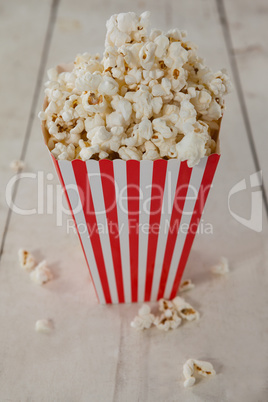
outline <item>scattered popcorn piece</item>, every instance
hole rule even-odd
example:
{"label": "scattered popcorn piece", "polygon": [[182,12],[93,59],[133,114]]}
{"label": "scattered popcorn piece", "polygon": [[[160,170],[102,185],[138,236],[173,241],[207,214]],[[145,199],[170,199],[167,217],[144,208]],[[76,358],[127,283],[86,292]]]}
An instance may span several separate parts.
{"label": "scattered popcorn piece", "polygon": [[156,317],[154,321],[154,324],[158,329],[166,331],[177,328],[181,323],[181,319],[178,315],[173,303],[170,301],[164,299],[160,299],[159,302],[159,309],[162,313],[161,315]]}
{"label": "scattered popcorn piece", "polygon": [[20,266],[26,271],[28,272],[32,271],[36,264],[36,262],[33,256],[30,252],[26,250],[21,248],[18,252]]}
{"label": "scattered popcorn piece", "polygon": [[131,323],[131,327],[136,329],[137,330],[142,330],[150,328],[153,323],[155,318],[153,314],[151,314],[151,309],[149,305],[143,304],[141,308],[139,309],[138,314]]}
{"label": "scattered popcorn piece", "polygon": [[218,275],[225,275],[230,272],[229,267],[229,263],[227,258],[225,257],[221,257],[219,263],[215,265],[211,268],[211,272]]}
{"label": "scattered popcorn piece", "polygon": [[10,164],[10,168],[17,173],[25,168],[25,162],[21,160],[13,160]]}
{"label": "scattered popcorn piece", "polygon": [[184,387],[188,388],[189,387],[193,386],[194,385],[196,380],[195,381],[195,377],[189,377],[191,378],[187,378],[184,382]]}
{"label": "scattered popcorn piece", "polygon": [[154,325],[159,329],[162,330],[167,331],[170,329],[175,329],[180,325],[182,320],[180,318],[175,310],[171,311],[172,310],[168,310],[161,314],[162,315],[156,317],[154,321]]}
{"label": "scattered popcorn piece", "polygon": [[196,286],[192,283],[191,279],[190,279],[183,281],[180,286],[179,291],[182,292],[190,290],[194,288]]}
{"label": "scattered popcorn piece", "polygon": [[[43,126],[49,135],[48,147],[55,158],[59,160],[88,159],[120,158],[124,160],[155,160],[159,158],[186,160],[190,168],[199,163],[200,159],[216,151],[215,140],[225,106],[224,97],[231,89],[229,78],[224,69],[214,73],[197,54],[197,47],[186,39],[186,33],[177,29],[171,30],[166,33],[159,30],[149,31],[149,12],[144,12],[140,16],[132,12],[112,15],[106,23],[107,30],[103,58],[86,53],[78,55],[70,71],[64,71],[60,68],[49,70],[45,91],[47,106],[38,114]],[[83,147],[80,146],[81,141],[88,143]],[[218,129],[212,130],[213,124]]]}
{"label": "scattered popcorn piece", "polygon": [[44,260],[38,264],[35,269],[31,272],[30,276],[31,280],[37,284],[41,285],[44,284],[50,280],[54,278],[53,277],[51,270],[47,267],[47,263],[46,260]]}
{"label": "scattered popcorn piece", "polygon": [[159,309],[161,312],[172,311],[174,310],[174,305],[171,300],[166,300],[162,298],[162,299],[159,300]]}
{"label": "scattered popcorn piece", "polygon": [[54,328],[53,321],[49,319],[41,319],[37,321],[36,320],[35,327],[35,331],[37,332],[46,333],[50,333]]}
{"label": "scattered popcorn piece", "polygon": [[216,373],[211,363],[206,361],[202,361],[194,359],[190,359],[186,361],[186,362],[183,366],[183,374],[185,378],[184,385],[185,387],[189,387],[193,385],[194,385],[196,375],[198,374],[205,377],[215,375]]}
{"label": "scattered popcorn piece", "polygon": [[182,298],[178,296],[172,300],[172,302],[174,305],[177,311],[182,318],[187,320],[188,321],[198,320],[200,316],[198,312],[188,303]]}

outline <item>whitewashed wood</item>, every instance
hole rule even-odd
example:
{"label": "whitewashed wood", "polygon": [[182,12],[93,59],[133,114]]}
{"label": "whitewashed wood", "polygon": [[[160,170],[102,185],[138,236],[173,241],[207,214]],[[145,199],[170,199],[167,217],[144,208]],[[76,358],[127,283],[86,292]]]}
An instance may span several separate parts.
{"label": "whitewashed wood", "polygon": [[[242,226],[231,217],[227,205],[227,195],[234,184],[255,171],[244,128],[236,93],[227,98],[227,110],[224,117],[222,131],[222,155],[214,186],[207,202],[203,224],[213,224],[213,235],[201,234],[197,236],[184,278],[191,277],[197,287],[184,297],[201,311],[200,322],[187,323],[177,330],[166,334],[154,329],[138,334],[129,325],[139,305],[124,305],[108,307],[98,306],[78,239],[74,234],[67,234],[67,217],[60,228],[56,226],[56,193],[53,197],[54,213],[48,215],[12,216],[3,257],[0,264],[0,392],[1,400],[68,401],[178,401],[240,401],[265,400],[265,393],[267,365],[265,355],[267,348],[267,291],[267,228],[261,233],[256,233]],[[86,50],[101,51],[105,30],[105,19],[114,12],[131,9],[139,12],[152,9],[153,25],[166,29],[175,26],[188,29],[190,37],[200,45],[200,52],[214,68],[229,66],[215,2],[211,0],[199,1],[139,2],[130,6],[125,2],[86,2],[62,1],[49,55],[48,66],[71,60],[77,52]],[[22,245],[31,249],[39,259],[46,257],[55,275],[55,280],[42,287],[34,286],[18,266],[16,251]],[[190,357],[212,360],[218,374],[214,379],[200,381],[193,389],[183,389],[182,364]],[[34,171],[54,172],[52,164],[42,142],[39,122],[36,117],[26,161]],[[37,207],[37,186],[34,180],[25,181],[19,188],[17,204],[29,208]],[[232,273],[226,278],[214,278],[209,271],[210,264],[217,262],[220,255],[229,256]],[[246,216],[250,208],[250,191],[246,190],[230,203],[236,212]],[[55,331],[48,336],[34,333],[35,320],[48,317],[55,321]],[[51,182],[45,176],[44,183],[57,185],[56,176]],[[252,362],[254,371],[248,368]],[[39,98],[39,108],[43,102]]]}
{"label": "whitewashed wood", "polygon": [[237,0],[239,1],[226,0],[225,4],[234,50],[235,58],[239,69],[239,73],[242,85],[251,127],[258,156],[263,172],[263,179],[267,194],[268,192],[268,160],[267,156],[268,150],[267,123],[268,83],[267,73],[268,59],[268,45],[267,41],[268,33],[267,25],[268,15],[268,6],[265,1],[259,0],[253,2],[248,0]]}
{"label": "whitewashed wood", "polygon": [[4,190],[9,180],[13,177],[14,173],[10,167],[10,163],[14,160],[20,158],[22,148],[27,124],[29,117],[42,50],[47,26],[50,8],[50,0],[43,1],[39,4],[33,0],[27,0],[24,2],[2,2],[0,16],[0,30],[1,44],[0,49],[1,69],[0,88],[1,86],[0,97],[1,108],[0,111],[0,130],[1,136],[0,159],[0,183],[2,191],[0,193],[0,242],[2,237],[8,209],[6,202]]}

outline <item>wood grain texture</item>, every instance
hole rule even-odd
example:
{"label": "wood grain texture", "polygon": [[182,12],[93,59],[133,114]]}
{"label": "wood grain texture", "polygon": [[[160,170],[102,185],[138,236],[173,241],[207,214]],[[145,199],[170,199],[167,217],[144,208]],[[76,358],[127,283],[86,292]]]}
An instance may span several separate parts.
{"label": "wood grain texture", "polygon": [[[28,0],[22,4],[21,2],[4,2],[1,6],[1,23],[0,28],[1,38],[1,44],[0,53],[2,62],[1,65],[1,75],[0,84],[1,88],[0,99],[1,103],[0,122],[1,143],[0,152],[0,183],[3,190],[14,174],[10,167],[10,163],[14,160],[23,158],[26,150],[26,138],[29,133],[31,126],[35,93],[37,88],[42,83],[36,83],[39,76],[40,64],[45,43],[50,9],[50,1],[45,1],[40,5],[31,0]],[[1,191],[0,196],[0,235],[2,239],[8,212],[8,208],[5,197],[5,191]]]}
{"label": "wood grain texture", "polygon": [[[263,232],[257,233],[239,224],[228,211],[228,194],[232,187],[241,180],[246,179],[247,189],[234,196],[231,202],[232,211],[249,218],[251,205],[251,190],[248,177],[256,171],[248,142],[238,97],[235,90],[226,100],[227,106],[222,125],[221,138],[222,156],[201,224],[201,233],[197,235],[184,277],[191,278],[196,285],[195,289],[183,296],[201,312],[201,318],[199,322],[186,323],[174,331],[165,334],[155,328],[139,334],[129,326],[137,311],[139,305],[98,306],[78,239],[73,232],[67,233],[70,216],[56,215],[56,206],[62,197],[49,155],[43,143],[39,121],[35,115],[26,157],[30,172],[43,174],[44,185],[39,187],[39,196],[43,201],[44,213],[27,216],[12,213],[0,266],[0,401],[92,401],[119,402],[154,401],[219,402],[265,400],[267,381],[267,262],[267,230],[265,214],[263,212]],[[85,51],[102,52],[107,18],[115,12],[131,10],[141,12],[148,9],[152,11],[152,25],[165,29],[176,27],[188,30],[190,39],[199,44],[199,51],[213,68],[230,67],[216,3],[212,0],[137,1],[134,5],[122,0],[106,1],[61,0],[45,68],[73,59],[76,53]],[[15,46],[21,51],[20,61],[25,75],[22,83],[17,69],[10,67],[19,96],[26,96],[14,121],[9,142],[1,134],[1,184],[8,180],[7,156],[3,149],[19,143],[18,156],[22,146],[21,126],[26,124],[34,89],[33,76],[37,74],[41,44],[44,39],[51,3],[23,1],[24,13],[22,17],[12,9],[19,6],[19,0],[4,3],[8,10],[7,19],[14,30],[5,43],[7,53]],[[56,278],[43,287],[33,286],[28,275],[18,267],[17,250],[22,246],[31,249],[39,260],[46,258]],[[218,374],[215,378],[202,380],[192,389],[183,389],[182,365],[190,357],[211,360]],[[27,179],[18,187],[16,205],[26,208],[38,208],[38,181]],[[251,111],[249,115],[253,126],[260,127],[258,137],[264,141],[265,132],[259,119],[253,120],[266,96],[264,86],[260,86],[255,102],[248,96]],[[210,274],[210,268],[223,254],[230,259],[231,274],[220,279]],[[36,334],[34,330],[35,321],[42,318],[54,319],[55,329],[50,335]],[[16,19],[21,19],[35,38],[30,48],[28,41],[24,42]],[[250,12],[241,11],[246,25],[246,20],[258,30],[258,13],[253,7]],[[5,127],[12,123],[8,117],[14,101],[9,97],[8,85],[4,91],[9,107],[0,122]],[[235,18],[231,6],[228,0],[226,7],[228,18]],[[24,57],[28,53],[32,71],[30,75]],[[260,155],[262,151],[257,145],[257,152],[264,170],[266,163]],[[214,235],[205,233],[206,225],[212,225]],[[246,93],[251,88],[249,83],[241,80]],[[37,110],[42,108],[42,93],[36,105]],[[249,74],[241,63],[241,76]],[[6,216],[6,209],[2,202],[1,210]],[[50,191],[53,196],[47,201]],[[252,363],[254,371],[248,369]]]}
{"label": "wood grain texture", "polygon": [[263,38],[267,36],[267,23],[266,25],[268,10],[266,5],[260,0],[253,4],[252,2],[233,2],[221,0],[217,0],[218,10],[231,66],[234,77],[234,85],[236,89],[239,100],[242,116],[256,171],[262,171],[263,179],[263,201],[265,206],[267,217],[268,215],[268,199],[267,192],[268,188],[267,169],[267,151],[268,141],[265,136],[266,128],[265,115],[267,99],[268,80],[266,76],[268,56],[268,46],[266,42]]}

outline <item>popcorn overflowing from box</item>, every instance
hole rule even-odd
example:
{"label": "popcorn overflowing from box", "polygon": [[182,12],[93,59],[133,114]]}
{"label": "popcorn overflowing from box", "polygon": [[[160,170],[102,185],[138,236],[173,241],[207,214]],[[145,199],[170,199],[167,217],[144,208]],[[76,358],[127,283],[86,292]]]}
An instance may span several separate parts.
{"label": "popcorn overflowing from box", "polygon": [[[50,151],[76,225],[87,262],[99,300],[103,303],[146,301],[175,298],[219,159],[219,130],[224,107],[224,97],[232,87],[224,69],[213,73],[197,54],[195,45],[187,40],[185,32],[174,29],[165,33],[156,29],[149,31],[149,13],[145,12],[139,16],[134,13],[124,13],[112,16],[107,22],[107,31],[103,58],[86,53],[78,55],[73,65],[57,67],[48,71],[49,80],[46,84],[44,110],[39,113],[46,143]],[[174,315],[174,320],[163,316],[158,325],[179,325],[179,321]],[[98,227],[104,227],[104,232],[99,232]],[[80,227],[86,228],[85,232],[79,231]],[[195,197],[190,194],[194,187]]]}

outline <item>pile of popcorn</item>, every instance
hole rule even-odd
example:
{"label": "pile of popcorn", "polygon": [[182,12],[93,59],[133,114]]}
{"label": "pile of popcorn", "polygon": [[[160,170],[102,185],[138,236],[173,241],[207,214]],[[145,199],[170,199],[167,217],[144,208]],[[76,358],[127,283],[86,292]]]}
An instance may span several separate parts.
{"label": "pile of popcorn", "polygon": [[139,309],[138,314],[131,323],[131,327],[137,330],[141,330],[148,329],[154,324],[158,329],[166,331],[177,328],[182,322],[182,320],[192,321],[194,320],[198,320],[200,316],[198,312],[188,303],[181,297],[177,296],[172,301],[163,299],[159,299],[159,307],[160,315],[156,316],[151,313],[151,309],[149,305],[143,304],[141,308]]}
{"label": "pile of popcorn", "polygon": [[44,111],[38,114],[49,134],[48,146],[55,158],[61,160],[81,159],[85,161],[91,158],[98,159],[149,160],[177,158],[182,161],[187,160],[189,168],[200,162],[200,158],[215,152],[215,140],[224,108],[223,96],[229,92],[231,85],[225,69],[214,73],[205,65],[203,59],[197,56],[195,44],[186,40],[186,33],[177,29],[170,30],[166,33],[155,29],[149,32],[149,12],[145,12],[138,16],[132,12],[111,16],[106,25],[107,31],[103,59],[87,53],[77,56],[73,65],[69,72],[54,68],[48,71],[49,80],[46,84],[45,94],[47,103]]}

